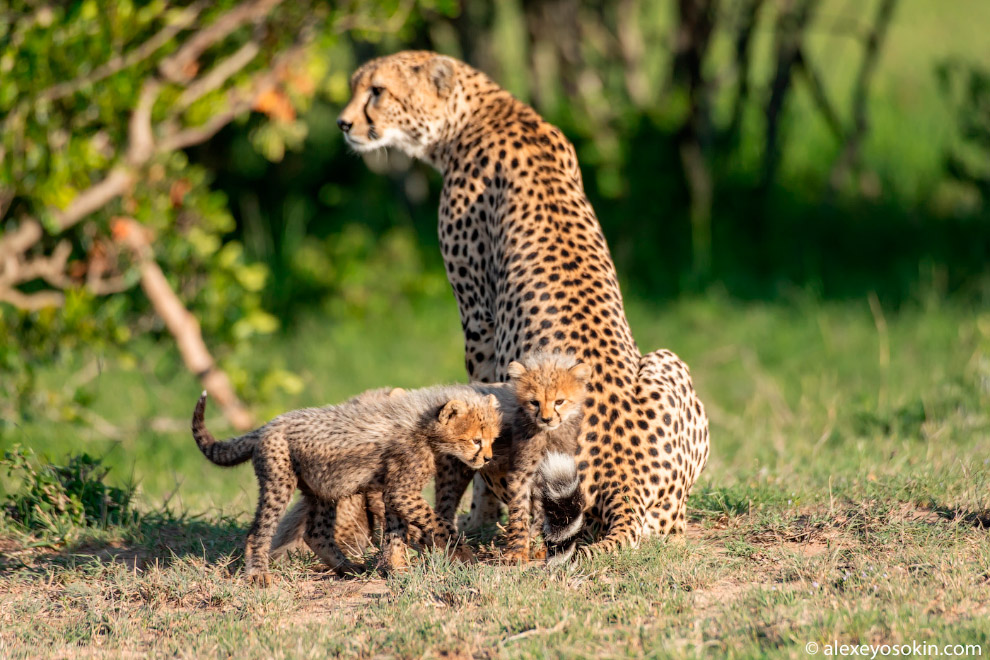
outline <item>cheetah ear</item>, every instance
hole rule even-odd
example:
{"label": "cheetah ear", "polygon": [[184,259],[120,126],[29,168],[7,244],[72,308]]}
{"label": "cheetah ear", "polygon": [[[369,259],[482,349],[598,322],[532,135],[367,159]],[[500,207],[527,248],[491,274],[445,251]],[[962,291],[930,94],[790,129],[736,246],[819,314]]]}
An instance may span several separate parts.
{"label": "cheetah ear", "polygon": [[452,417],[462,414],[467,413],[467,407],[465,403],[454,398],[444,405],[439,412],[438,419],[441,424],[446,425]]}
{"label": "cheetah ear", "polygon": [[397,397],[405,394],[407,391],[400,387],[396,387],[389,391],[387,397],[392,398]]}
{"label": "cheetah ear", "polygon": [[494,394],[489,394],[486,398],[486,404],[491,407],[497,410],[501,407],[498,400]]}
{"label": "cheetah ear", "polygon": [[582,382],[586,382],[591,375],[591,367],[588,365],[583,363],[579,363],[568,369],[574,378]]}
{"label": "cheetah ear", "polygon": [[510,378],[515,379],[519,379],[526,373],[526,369],[521,363],[516,361],[511,361],[507,368],[507,372]]}
{"label": "cheetah ear", "polygon": [[429,74],[431,80],[435,86],[440,97],[444,97],[449,93],[453,86],[453,81],[454,69],[452,60],[448,57],[442,56],[436,56],[430,61],[429,68]]}

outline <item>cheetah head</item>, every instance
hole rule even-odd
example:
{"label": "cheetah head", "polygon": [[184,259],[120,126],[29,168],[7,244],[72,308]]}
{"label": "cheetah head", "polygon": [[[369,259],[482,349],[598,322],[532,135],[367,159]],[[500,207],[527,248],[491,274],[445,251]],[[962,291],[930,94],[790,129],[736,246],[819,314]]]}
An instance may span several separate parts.
{"label": "cheetah head", "polygon": [[474,397],[468,401],[457,399],[449,400],[438,412],[435,447],[439,452],[454,456],[472,468],[479,469],[492,459],[492,446],[501,429],[501,415],[498,402],[494,395]]}
{"label": "cheetah head", "polygon": [[558,353],[534,353],[524,358],[522,362],[511,362],[508,366],[508,373],[521,410],[530,416],[538,428],[545,430],[553,430],[569,419],[581,412],[586,383],[591,374],[591,368],[571,356]]}
{"label": "cheetah head", "polygon": [[340,115],[337,122],[348,144],[358,152],[366,152],[385,147],[396,147],[412,157],[429,161],[428,149],[438,142],[449,119],[451,102],[456,86],[456,70],[460,63],[450,58],[426,51],[406,51],[373,60],[358,69],[351,78],[352,98]]}

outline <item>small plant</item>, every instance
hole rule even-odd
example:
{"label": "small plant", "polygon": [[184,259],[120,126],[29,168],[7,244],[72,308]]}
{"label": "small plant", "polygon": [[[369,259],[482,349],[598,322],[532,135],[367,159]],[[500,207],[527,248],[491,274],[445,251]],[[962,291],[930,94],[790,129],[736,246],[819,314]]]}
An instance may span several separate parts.
{"label": "small plant", "polygon": [[118,525],[131,520],[133,516],[130,506],[134,491],[132,485],[124,488],[107,485],[104,481],[109,471],[100,458],[95,458],[85,453],[68,456],[66,465],[42,464],[32,449],[15,445],[11,450],[5,451],[0,466],[6,467],[8,478],[18,474],[22,476],[21,488],[8,493],[2,502],[2,507],[9,519],[28,530],[44,530],[52,532],[61,532],[68,528],[80,526],[105,528],[109,525]]}

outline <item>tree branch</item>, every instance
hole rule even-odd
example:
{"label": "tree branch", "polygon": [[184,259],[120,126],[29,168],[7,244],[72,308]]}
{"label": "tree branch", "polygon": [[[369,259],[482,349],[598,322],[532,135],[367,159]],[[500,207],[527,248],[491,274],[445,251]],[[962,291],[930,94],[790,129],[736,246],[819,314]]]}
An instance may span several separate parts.
{"label": "tree branch", "polygon": [[204,342],[198,321],[185,307],[171,287],[160,267],[154,259],[150,244],[150,235],[147,229],[132,219],[121,218],[116,220],[113,229],[114,236],[131,250],[138,264],[141,286],[158,315],[175,339],[185,365],[200,381],[221,407],[229,422],[238,430],[251,429],[255,421],[236,395],[225,372],[216,365]]}
{"label": "tree branch", "polygon": [[69,228],[88,215],[103,207],[113,199],[123,194],[134,181],[135,175],[129,167],[119,166],[112,169],[104,179],[78,194],[68,206],[55,214],[55,218],[60,232]]}
{"label": "tree branch", "polygon": [[842,151],[835,161],[829,179],[827,197],[831,198],[836,194],[844,179],[857,162],[862,141],[868,129],[867,109],[869,86],[879,58],[880,51],[898,0],[881,0],[872,29],[868,35],[853,94],[853,125]]}
{"label": "tree branch", "polygon": [[4,288],[0,287],[0,302],[6,302],[20,309],[31,311],[35,311],[50,307],[61,307],[64,302],[64,295],[59,292],[47,290],[29,294],[25,294],[14,288]]}
{"label": "tree branch", "polygon": [[127,155],[127,160],[131,166],[140,166],[149,160],[154,152],[154,138],[151,120],[152,109],[161,87],[160,83],[150,76],[142,85],[137,104],[131,116],[128,126],[129,141]]}
{"label": "tree branch", "polygon": [[260,51],[259,45],[254,41],[249,41],[234,53],[215,66],[208,72],[188,86],[180,96],[173,107],[175,113],[179,113],[210,92],[221,87],[227,80],[248,65]]}
{"label": "tree branch", "polygon": [[776,28],[777,48],[777,64],[771,88],[771,95],[766,109],[767,123],[764,152],[764,167],[762,188],[765,193],[774,179],[779,157],[778,149],[779,123],[785,100],[790,90],[792,79],[792,69],[799,60],[806,28],[810,22],[818,0],[797,0],[797,7],[783,10],[778,19]]}
{"label": "tree branch", "polygon": [[72,94],[86,87],[109,77],[148,58],[183,30],[191,26],[207,3],[201,0],[181,10],[171,24],[167,25],[142,44],[122,55],[115,56],[94,70],[88,76],[57,84],[38,95],[37,99],[41,101],[52,101]]}
{"label": "tree branch", "polygon": [[734,143],[738,140],[741,126],[744,109],[749,97],[750,87],[750,73],[752,58],[752,50],[751,45],[760,10],[764,0],[750,0],[742,9],[741,25],[736,35],[735,44],[735,58],[738,83],[731,116],[726,133],[729,139]]}
{"label": "tree branch", "polygon": [[158,67],[161,72],[170,81],[182,84],[188,82],[195,74],[192,65],[201,55],[206,50],[246,23],[260,21],[275,7],[284,0],[256,0],[237,6],[217,18],[214,22],[197,32],[173,55],[163,60]]}
{"label": "tree branch", "polygon": [[808,61],[802,50],[798,55],[798,59],[796,63],[796,70],[803,74],[813,98],[829,128],[838,141],[842,141],[846,135],[838,114],[829,99],[823,83],[817,72]]}

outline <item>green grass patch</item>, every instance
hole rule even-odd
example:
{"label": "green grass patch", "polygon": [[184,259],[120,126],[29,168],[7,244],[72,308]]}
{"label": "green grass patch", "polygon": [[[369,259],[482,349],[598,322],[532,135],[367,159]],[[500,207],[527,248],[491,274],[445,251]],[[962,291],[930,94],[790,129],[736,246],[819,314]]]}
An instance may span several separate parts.
{"label": "green grass patch", "polygon": [[[712,420],[712,457],[689,501],[689,533],[577,563],[567,571],[549,574],[540,566],[459,565],[433,553],[419,559],[408,574],[338,580],[303,552],[275,564],[277,585],[269,591],[254,590],[239,578],[244,537],[257,489],[250,468],[220,470],[203,459],[185,427],[199,388],[167,347],[147,345],[146,359],[126,366],[105,355],[101,374],[88,385],[89,406],[106,424],[95,426],[39,408],[37,417],[3,433],[1,450],[20,443],[61,466],[72,453],[99,456],[112,471],[93,470],[105,488],[135,487],[129,516],[121,524],[74,524],[75,533],[5,521],[0,538],[0,648],[5,656],[133,654],[255,657],[372,656],[417,657],[804,657],[807,642],[977,644],[990,653],[985,622],[990,612],[990,316],[949,303],[918,303],[893,312],[862,301],[829,304],[801,296],[790,305],[737,303],[713,294],[659,308],[630,300],[630,319],[642,350],[671,346],[687,361]],[[255,357],[259,370],[274,363],[300,377],[301,391],[272,388],[267,399],[250,402],[260,416],[344,398],[366,388],[388,384],[412,387],[462,378],[460,331],[453,305],[441,304],[388,322],[305,322],[291,334],[259,342]],[[35,491],[38,480],[4,480],[5,498]],[[38,376],[64,380],[79,365],[62,365]],[[230,431],[220,418],[207,420],[217,436]],[[487,547],[491,533],[472,540]]]}

